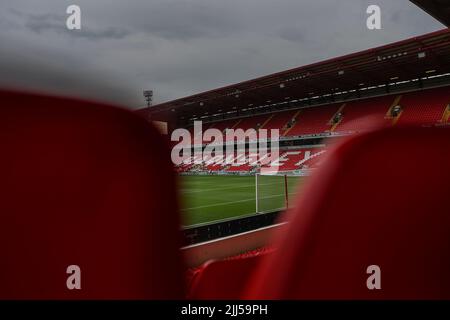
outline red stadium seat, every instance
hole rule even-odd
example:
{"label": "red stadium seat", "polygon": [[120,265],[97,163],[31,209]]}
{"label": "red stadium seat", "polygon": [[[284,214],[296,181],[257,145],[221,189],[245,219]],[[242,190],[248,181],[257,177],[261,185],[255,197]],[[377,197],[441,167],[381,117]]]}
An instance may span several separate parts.
{"label": "red stadium seat", "polygon": [[0,274],[0,299],[175,299],[183,297],[182,265],[179,254],[180,239],[174,178],[168,148],[154,128],[142,118],[128,111],[103,105],[68,99],[0,91],[0,144],[1,148],[0,167],[0,249],[1,253]]}
{"label": "red stadium seat", "polygon": [[450,185],[450,130],[445,128],[392,128],[356,136],[343,142],[330,151],[321,171],[316,174],[302,194],[296,207],[285,216],[290,222],[289,229],[283,234],[278,235],[277,245],[279,249],[264,261],[248,287],[246,298],[253,299],[450,299],[450,212],[448,204]]}
{"label": "red stadium seat", "polygon": [[261,253],[263,254],[228,260],[214,261],[206,262],[194,275],[192,279],[190,289],[188,295],[188,299],[210,300],[228,300],[239,299],[242,295],[245,287],[252,274],[263,257],[271,254],[267,253]]}

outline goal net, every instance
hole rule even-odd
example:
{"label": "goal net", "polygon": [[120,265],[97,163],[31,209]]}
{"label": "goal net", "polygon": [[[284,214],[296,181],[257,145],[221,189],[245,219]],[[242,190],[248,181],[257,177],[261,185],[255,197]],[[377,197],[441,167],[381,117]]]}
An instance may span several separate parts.
{"label": "goal net", "polygon": [[294,197],[299,177],[293,175],[279,174],[256,174],[255,176],[256,212],[260,213],[265,212],[276,211],[286,209],[287,207],[291,207],[291,201]]}

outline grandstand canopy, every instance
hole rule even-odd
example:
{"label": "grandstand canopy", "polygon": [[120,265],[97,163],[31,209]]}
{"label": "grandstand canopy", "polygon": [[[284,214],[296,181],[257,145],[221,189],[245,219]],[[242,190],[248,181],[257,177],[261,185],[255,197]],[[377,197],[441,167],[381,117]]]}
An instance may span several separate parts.
{"label": "grandstand canopy", "polygon": [[293,100],[317,96],[330,95],[349,90],[356,90],[435,75],[450,73],[450,32],[448,28],[439,31],[383,46],[344,56],[296,68],[194,95],[156,105],[147,110],[153,119],[178,118],[186,119],[206,114],[223,113]]}
{"label": "grandstand canopy", "polygon": [[450,28],[450,0],[411,0],[411,1],[445,25]]}

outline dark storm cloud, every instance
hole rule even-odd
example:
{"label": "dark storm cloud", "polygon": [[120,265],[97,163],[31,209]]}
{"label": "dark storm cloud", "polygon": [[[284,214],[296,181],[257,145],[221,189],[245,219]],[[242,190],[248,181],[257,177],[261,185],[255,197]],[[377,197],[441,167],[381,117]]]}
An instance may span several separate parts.
{"label": "dark storm cloud", "polygon": [[[87,91],[89,96],[121,102],[134,106],[142,105],[142,89],[154,89],[156,103],[294,67],[361,50],[437,30],[442,26],[406,0],[158,0],[80,0],[76,2],[82,9],[82,31],[70,31],[65,28],[66,7],[74,2],[63,0],[3,0],[0,5],[0,70],[9,70],[8,76],[3,72],[0,81],[21,86],[26,85],[37,89],[54,90],[65,93],[69,91],[76,95]],[[369,31],[366,27],[366,7],[371,4],[378,4],[382,11],[382,31]],[[26,72],[14,70],[24,65],[29,66]],[[31,68],[32,63],[38,64],[40,68]]]}

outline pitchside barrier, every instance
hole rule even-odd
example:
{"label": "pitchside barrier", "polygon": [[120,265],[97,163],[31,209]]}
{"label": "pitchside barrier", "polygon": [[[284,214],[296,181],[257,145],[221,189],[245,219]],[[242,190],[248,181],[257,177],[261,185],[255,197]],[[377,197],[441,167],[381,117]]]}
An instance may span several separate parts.
{"label": "pitchside barrier", "polygon": [[279,232],[279,229],[285,227],[286,223],[281,222],[276,224],[237,234],[205,242],[186,246],[182,248],[182,253],[185,259],[186,266],[190,268],[198,266],[210,260],[218,260],[231,257],[270,245],[275,232]]}
{"label": "pitchside barrier", "polygon": [[275,223],[280,211],[274,211],[261,214],[254,214],[236,218],[226,219],[210,223],[200,224],[182,228],[186,245],[191,245],[218,239],[235,235],[261,228],[273,225]]}
{"label": "pitchside barrier", "polygon": [[230,176],[252,176],[256,174],[253,172],[244,171],[240,172],[239,171],[235,172],[219,171],[189,171],[191,172],[187,172],[179,173],[180,176],[202,176],[211,175]]}

